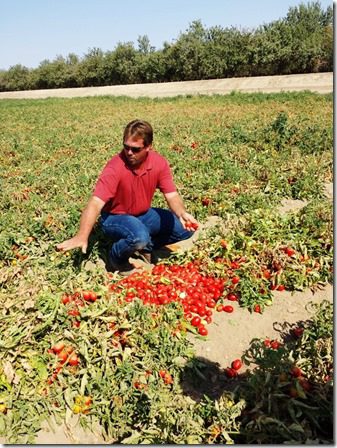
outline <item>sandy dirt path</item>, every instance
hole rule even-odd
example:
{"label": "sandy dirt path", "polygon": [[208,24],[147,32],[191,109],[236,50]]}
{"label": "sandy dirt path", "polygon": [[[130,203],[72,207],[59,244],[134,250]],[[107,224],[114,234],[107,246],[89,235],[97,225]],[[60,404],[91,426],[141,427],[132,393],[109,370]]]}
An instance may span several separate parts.
{"label": "sandy dirt path", "polygon": [[251,93],[255,92],[268,93],[287,91],[291,92],[307,90],[323,94],[333,92],[333,72],[325,73],[301,74],[237,78],[163,83],[136,84],[115,86],[73,88],[51,89],[13,92],[0,92],[0,99],[41,99],[51,97],[59,97],[64,98],[107,95],[136,97],[171,97],[181,95],[198,95],[229,94],[233,91]]}

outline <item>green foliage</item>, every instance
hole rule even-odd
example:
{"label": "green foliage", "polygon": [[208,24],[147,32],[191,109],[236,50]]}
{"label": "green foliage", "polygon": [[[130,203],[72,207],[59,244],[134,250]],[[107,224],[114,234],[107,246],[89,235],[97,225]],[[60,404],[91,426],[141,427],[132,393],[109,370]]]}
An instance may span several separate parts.
{"label": "green foliage", "polygon": [[309,2],[307,5],[301,4],[295,7],[290,7],[287,16],[283,19],[278,20],[266,25],[259,27],[255,35],[256,41],[252,48],[251,58],[253,63],[252,71],[254,75],[302,73],[325,71],[331,63],[331,45],[328,41],[332,31],[332,8],[329,6],[326,11],[322,10],[319,2]]}
{"label": "green foliage", "polygon": [[[312,444],[331,443],[333,436],[333,346],[333,304],[325,299],[321,304],[308,303],[313,315],[313,319],[299,325],[304,333],[299,337],[294,334],[295,328],[283,327],[283,334],[284,340],[277,349],[270,348],[270,340],[254,340],[244,356],[246,364],[254,363],[257,367],[248,376],[247,381],[239,385],[236,397],[244,398],[246,402],[246,407],[239,436],[237,442],[242,443],[305,444]],[[291,369],[295,366],[301,370],[301,376],[294,376]]]}
{"label": "green foliage", "polygon": [[113,85],[137,83],[178,81],[250,76],[274,75],[298,73],[324,72],[333,70],[333,42],[332,9],[329,5],[325,12],[318,1],[290,8],[286,17],[259,27],[255,30],[242,30],[234,27],[224,28],[217,26],[206,29],[200,20],[193,21],[185,32],[180,34],[173,43],[164,42],[162,50],[156,50],[150,43],[148,36],[139,36],[137,49],[132,42],[123,43],[119,42],[114,49],[105,53],[98,48],[90,49],[82,59],[71,53],[67,58],[58,55],[53,61],[45,60],[35,69],[29,69],[20,65],[13,66],[7,71],[0,71],[0,91],[51,88]]}

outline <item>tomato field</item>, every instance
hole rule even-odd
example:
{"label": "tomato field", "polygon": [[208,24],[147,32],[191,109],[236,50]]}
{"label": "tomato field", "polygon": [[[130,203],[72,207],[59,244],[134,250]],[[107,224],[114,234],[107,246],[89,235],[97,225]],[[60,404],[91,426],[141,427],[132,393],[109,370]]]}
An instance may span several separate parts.
{"label": "tomato field", "polygon": [[[273,304],[273,292],[314,290],[333,281],[333,223],[332,202],[324,195],[324,184],[332,182],[333,158],[332,96],[305,92],[272,94],[233,94],[225,96],[192,96],[163,99],[133,99],[122,97],[32,100],[4,100],[0,101],[1,145],[0,334],[0,435],[9,443],[34,443],[42,425],[68,424],[75,416],[87,431],[99,430],[104,443],[144,444],[309,443],[333,443],[333,306],[328,299],[312,306],[313,320],[297,326],[278,339],[254,339],[243,355],[224,370],[222,392],[216,397],[205,394],[197,401],[187,392],[205,378],[196,358],[191,337],[206,340],[216,312],[230,316],[238,306],[249,313],[262,313]],[[152,268],[124,277],[106,271],[101,262],[105,245],[98,227],[92,232],[88,253],[56,251],[55,245],[76,233],[81,212],[89,198],[98,175],[108,159],[121,149],[124,125],[135,118],[147,119],[154,127],[154,147],[169,160],[177,186],[188,210],[202,223],[210,216],[218,216],[222,224],[203,232],[190,250],[163,258]],[[307,201],[302,209],[282,216],[277,209],[284,198]],[[154,205],[165,206],[161,195],[156,193]]]}

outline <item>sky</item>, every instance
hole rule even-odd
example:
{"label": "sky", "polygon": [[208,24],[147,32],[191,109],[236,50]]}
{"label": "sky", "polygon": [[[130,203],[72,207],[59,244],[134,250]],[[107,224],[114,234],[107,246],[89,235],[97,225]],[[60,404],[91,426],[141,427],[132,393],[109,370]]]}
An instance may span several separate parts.
{"label": "sky", "polygon": [[[205,28],[219,26],[223,28],[232,27],[239,29],[254,29],[261,25],[286,17],[289,8],[303,3],[308,4],[307,0],[0,0],[0,69],[8,70],[12,66],[19,64],[35,69],[44,60],[53,60],[58,56],[67,56],[71,52],[82,58],[90,49],[99,48],[104,52],[113,51],[118,43],[133,42],[137,49],[137,37],[147,35],[152,46],[160,50],[165,42],[171,43],[187,30],[193,21],[200,20]],[[319,0],[323,10],[334,4],[333,0]]]}

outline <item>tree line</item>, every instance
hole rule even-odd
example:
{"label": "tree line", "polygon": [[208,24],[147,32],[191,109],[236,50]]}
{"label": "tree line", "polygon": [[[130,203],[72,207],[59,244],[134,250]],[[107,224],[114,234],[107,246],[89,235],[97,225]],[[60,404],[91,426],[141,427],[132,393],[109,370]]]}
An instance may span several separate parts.
{"label": "tree line", "polygon": [[139,36],[136,48],[133,42],[123,43],[119,42],[112,51],[103,52],[100,48],[91,48],[82,58],[72,53],[65,57],[59,55],[53,60],[43,60],[37,68],[28,68],[20,64],[15,65],[6,70],[0,70],[0,91],[25,90],[95,86],[195,80],[321,72],[333,71],[333,10],[331,5],[325,11],[317,1],[290,8],[285,17],[254,29],[223,28],[219,26],[205,28],[200,20],[193,21],[187,30],[172,43],[164,42],[162,49],[156,50],[151,44],[147,35]]}

